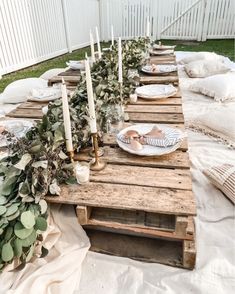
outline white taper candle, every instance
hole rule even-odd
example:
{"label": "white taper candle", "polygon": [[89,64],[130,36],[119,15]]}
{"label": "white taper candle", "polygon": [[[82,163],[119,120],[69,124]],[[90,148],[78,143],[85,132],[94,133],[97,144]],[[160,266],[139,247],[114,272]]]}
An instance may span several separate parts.
{"label": "white taper candle", "polygon": [[150,38],[150,22],[148,18],[146,28],[146,37],[149,38]]}
{"label": "white taper candle", "polygon": [[94,45],[94,41],[93,36],[91,30],[90,31],[90,41],[91,53],[92,61],[95,62],[95,54]]}
{"label": "white taper candle", "polygon": [[98,54],[98,58],[101,59],[101,49],[99,35],[98,27],[95,28],[96,32],[96,38],[97,42]]}
{"label": "white taper candle", "polygon": [[123,83],[123,79],[122,64],[122,46],[121,39],[119,36],[118,43],[118,81],[119,83]]}
{"label": "white taper candle", "polygon": [[111,45],[114,46],[114,35],[113,24],[111,27]]}
{"label": "white taper candle", "polygon": [[95,112],[95,108],[93,92],[91,75],[89,61],[87,60],[85,60],[86,81],[87,92],[88,102],[89,113],[90,121],[90,129],[91,133],[97,133],[96,118]]}
{"label": "white taper candle", "polygon": [[66,85],[64,80],[62,77],[62,83],[61,87],[62,95],[62,102],[63,116],[65,132],[66,146],[68,152],[70,152],[74,151],[73,147],[72,138],[71,125],[69,108],[67,92]]}

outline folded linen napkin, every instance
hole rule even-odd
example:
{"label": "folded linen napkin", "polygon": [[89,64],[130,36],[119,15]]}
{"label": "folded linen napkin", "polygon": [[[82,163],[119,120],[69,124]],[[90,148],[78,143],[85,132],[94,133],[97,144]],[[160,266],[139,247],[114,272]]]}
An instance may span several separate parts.
{"label": "folded linen napkin", "polygon": [[31,95],[30,100],[52,100],[60,98],[62,95],[61,89],[57,88],[49,87],[45,88],[39,89],[34,89],[31,91]]}
{"label": "folded linen napkin", "polygon": [[[157,138],[153,136],[145,136],[144,134],[140,135],[139,140],[140,138],[140,142],[145,143],[142,145],[147,145],[159,147],[163,147],[163,148],[175,145],[176,144],[183,140],[183,136],[178,131],[174,129],[169,128],[163,131],[164,136],[161,138]],[[130,144],[132,139],[125,136],[125,134],[120,134],[120,132],[117,136],[118,139],[122,142],[126,144]]]}

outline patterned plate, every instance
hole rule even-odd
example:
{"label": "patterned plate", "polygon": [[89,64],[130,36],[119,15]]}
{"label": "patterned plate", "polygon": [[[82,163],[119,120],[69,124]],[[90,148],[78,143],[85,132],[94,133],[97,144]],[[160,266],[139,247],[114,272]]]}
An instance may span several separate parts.
{"label": "patterned plate", "polygon": [[133,125],[126,128],[120,131],[118,135],[117,134],[117,142],[120,148],[130,153],[142,156],[160,156],[162,155],[171,153],[178,149],[181,145],[183,139],[186,135],[180,130],[175,128],[171,128],[165,125],[161,124],[157,124],[157,127],[166,133],[169,133],[171,137],[174,136],[179,139],[179,142],[174,145],[166,147],[162,147],[146,145],[143,145],[143,149],[137,151],[131,148],[130,145],[123,142],[119,139],[118,138],[119,137],[123,135],[129,130],[133,130],[137,131],[140,135],[143,135],[151,131],[154,126],[156,126],[156,124],[136,124],[138,125]]}
{"label": "patterned plate", "polygon": [[177,93],[177,89],[172,85],[171,84],[167,85],[161,84],[154,84],[150,85],[147,85],[136,88],[136,93],[138,97],[145,99],[150,99],[148,100],[156,99],[160,99],[167,98],[173,96]]}
{"label": "patterned plate", "polygon": [[177,66],[175,65],[167,65],[161,64],[163,65],[156,65],[154,66],[150,65],[146,65],[141,68],[142,72],[152,75],[161,75],[166,74],[177,71]]}

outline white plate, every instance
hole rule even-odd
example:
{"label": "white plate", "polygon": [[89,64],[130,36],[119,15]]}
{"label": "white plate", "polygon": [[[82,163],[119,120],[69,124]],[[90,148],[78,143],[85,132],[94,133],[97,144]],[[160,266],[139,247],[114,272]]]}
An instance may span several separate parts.
{"label": "white plate", "polygon": [[74,61],[70,60],[72,61],[66,62],[67,67],[68,65],[70,69],[77,70],[85,70],[85,64],[83,60],[79,61]]}
{"label": "white plate", "polygon": [[136,88],[135,93],[136,91],[137,96],[144,99],[161,99],[173,96],[177,93],[177,89],[172,85],[171,84],[167,85],[161,84],[154,84],[152,85],[147,85]]}
{"label": "white plate", "polygon": [[162,50],[164,51],[160,50],[150,50],[150,54],[155,55],[167,55],[175,53],[174,52],[174,50],[172,49],[168,49],[170,50]]}
{"label": "white plate", "polygon": [[159,50],[164,50],[173,49],[177,46],[173,45],[164,45],[154,44],[153,47],[154,49]]}
{"label": "white plate", "polygon": [[177,66],[175,65],[167,65],[161,64],[163,65],[154,65],[156,66],[156,70],[154,72],[153,69],[152,65],[147,65],[143,66],[141,70],[145,73],[153,75],[165,74],[177,71]]}
{"label": "white plate", "polygon": [[[130,146],[130,144],[126,144],[121,141],[117,138],[117,142],[120,148],[132,154],[134,154],[142,156],[160,156],[166,154],[172,153],[173,152],[179,148],[182,142],[182,141],[172,146],[166,147],[159,147],[147,145],[143,145],[143,149],[137,151],[132,149]],[[118,135],[123,135],[129,130],[135,130],[140,134],[145,134],[151,131],[153,127],[157,125],[159,129],[163,130],[169,129],[168,126],[161,124],[136,124],[138,125],[133,125],[126,128],[120,131]],[[170,128],[171,129],[173,129],[178,133],[179,137],[183,139],[186,135],[179,129],[174,128]]]}
{"label": "white plate", "polygon": [[[9,132],[13,134],[18,138],[20,138],[24,136],[29,129],[33,127],[34,123],[32,121],[24,120],[17,120],[11,119],[13,120],[8,120],[0,121],[0,126],[2,126]],[[4,138],[6,136],[4,136],[0,134],[0,147],[3,147],[7,145],[7,144]]]}

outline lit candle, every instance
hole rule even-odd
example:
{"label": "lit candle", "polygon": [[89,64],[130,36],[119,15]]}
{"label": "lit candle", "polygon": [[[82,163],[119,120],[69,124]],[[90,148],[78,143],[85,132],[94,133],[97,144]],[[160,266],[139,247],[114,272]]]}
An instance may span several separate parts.
{"label": "lit candle", "polygon": [[90,129],[91,133],[97,133],[96,119],[95,110],[94,99],[93,92],[91,75],[89,61],[87,60],[85,60],[86,81],[87,90],[88,104],[89,109],[90,125]]}
{"label": "lit candle", "polygon": [[62,102],[63,116],[65,132],[66,146],[68,152],[70,152],[74,151],[73,147],[72,138],[71,125],[69,108],[67,92],[66,85],[64,80],[62,77],[62,83],[61,87],[62,95]]}
{"label": "lit candle", "polygon": [[98,27],[94,28],[96,29],[96,36],[98,51],[98,58],[101,59],[101,50],[99,36]]}
{"label": "lit candle", "polygon": [[121,39],[119,36],[118,43],[118,82],[121,83],[123,82],[122,64],[122,48]]}
{"label": "lit candle", "polygon": [[95,54],[94,45],[94,41],[93,36],[91,30],[90,31],[90,41],[91,53],[92,61],[95,62]]}
{"label": "lit candle", "polygon": [[114,46],[114,37],[113,24],[111,27],[111,45]]}
{"label": "lit candle", "polygon": [[146,34],[146,37],[149,38],[150,36],[150,22],[151,21],[147,20]]}

